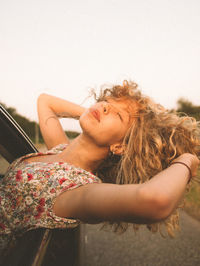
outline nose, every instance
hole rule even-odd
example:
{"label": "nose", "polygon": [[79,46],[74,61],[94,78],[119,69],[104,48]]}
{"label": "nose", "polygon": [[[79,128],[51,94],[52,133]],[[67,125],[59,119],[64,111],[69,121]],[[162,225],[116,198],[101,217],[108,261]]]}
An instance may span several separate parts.
{"label": "nose", "polygon": [[109,112],[109,107],[108,103],[104,102],[102,104],[103,113],[106,114],[110,113]]}

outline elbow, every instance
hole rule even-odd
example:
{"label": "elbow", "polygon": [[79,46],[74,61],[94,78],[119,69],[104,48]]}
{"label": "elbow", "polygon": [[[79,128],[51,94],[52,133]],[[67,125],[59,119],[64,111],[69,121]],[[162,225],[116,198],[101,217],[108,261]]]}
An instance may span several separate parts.
{"label": "elbow", "polygon": [[37,99],[37,104],[38,108],[40,106],[44,107],[42,106],[46,106],[50,107],[50,102],[51,96],[45,93],[43,93],[39,95]]}
{"label": "elbow", "polygon": [[155,219],[157,222],[165,220],[172,212],[173,210],[171,206],[171,201],[169,197],[166,195],[162,194],[160,195],[156,195],[156,198],[154,199],[155,205]]}
{"label": "elbow", "polygon": [[146,204],[145,203],[146,214],[146,218],[151,222],[159,222],[164,220],[171,214],[173,210],[172,205],[172,200],[166,193],[154,191],[149,191],[149,190],[145,192],[144,193],[144,197]]}
{"label": "elbow", "polygon": [[48,94],[44,93],[42,93],[38,96],[37,100],[39,101],[43,100],[47,98]]}

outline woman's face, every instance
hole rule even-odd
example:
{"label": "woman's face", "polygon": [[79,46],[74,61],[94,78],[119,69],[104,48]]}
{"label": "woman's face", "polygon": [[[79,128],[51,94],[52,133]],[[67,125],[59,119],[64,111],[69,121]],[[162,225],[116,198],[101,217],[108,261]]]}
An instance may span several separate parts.
{"label": "woman's face", "polygon": [[85,111],[81,116],[79,121],[82,128],[84,134],[88,136],[99,146],[109,147],[111,145],[117,143],[121,143],[127,131],[131,125],[133,121],[131,117],[131,112],[133,115],[134,109],[135,104],[131,100],[125,99],[127,100],[119,99],[121,100],[116,100],[109,98],[105,101],[99,102],[95,104]]}

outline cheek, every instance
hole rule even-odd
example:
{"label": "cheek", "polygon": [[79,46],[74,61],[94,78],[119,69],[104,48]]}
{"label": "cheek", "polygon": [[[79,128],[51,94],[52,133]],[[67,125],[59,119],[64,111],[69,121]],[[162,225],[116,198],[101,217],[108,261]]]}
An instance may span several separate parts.
{"label": "cheek", "polygon": [[85,112],[81,115],[79,119],[79,123],[84,133],[85,129],[87,132],[87,129],[90,125],[90,120],[88,118],[88,112],[87,111]]}
{"label": "cheek", "polygon": [[92,119],[89,113],[90,112],[84,112],[86,113],[82,114],[79,120],[79,123],[82,129],[83,133],[84,133],[91,137],[92,136],[98,135],[99,129],[99,123],[94,119]]}

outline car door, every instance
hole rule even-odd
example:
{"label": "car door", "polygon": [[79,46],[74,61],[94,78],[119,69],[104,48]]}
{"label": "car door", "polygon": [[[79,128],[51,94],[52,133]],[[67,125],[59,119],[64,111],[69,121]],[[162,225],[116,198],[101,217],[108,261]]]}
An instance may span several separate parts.
{"label": "car door", "polygon": [[[43,265],[41,266],[60,265],[78,265],[79,228],[62,230],[60,229],[51,230],[43,228],[29,231],[18,240],[15,247],[8,251],[8,255],[0,261],[1,265],[7,265],[20,266],[24,265],[29,266],[29,265],[36,266]],[[37,149],[27,135],[6,110],[0,104],[0,178],[3,178],[7,168],[12,161],[19,157],[29,153],[37,152]]]}

